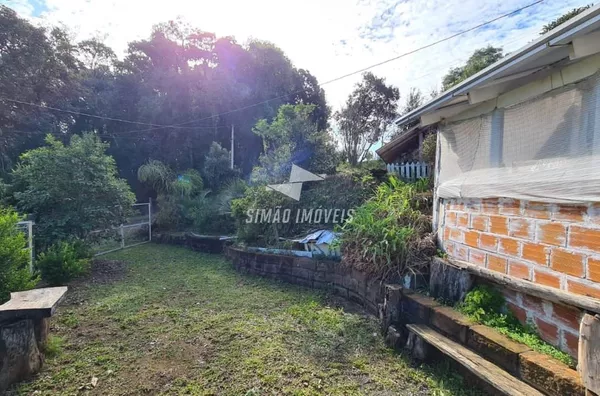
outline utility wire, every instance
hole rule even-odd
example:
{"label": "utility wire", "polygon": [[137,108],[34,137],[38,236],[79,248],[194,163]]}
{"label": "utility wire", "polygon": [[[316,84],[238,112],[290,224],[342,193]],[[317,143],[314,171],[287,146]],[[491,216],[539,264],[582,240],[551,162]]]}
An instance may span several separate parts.
{"label": "utility wire", "polygon": [[[263,101],[199,119],[170,125],[165,125],[133,121],[110,117],[100,116],[92,114],[67,110],[1,97],[0,100],[47,109],[55,111],[94,118],[131,124],[152,126],[154,128],[127,131],[121,133],[128,133],[145,132],[153,130],[166,128],[187,129],[212,129],[215,127],[187,127],[183,125],[199,122],[234,113],[265,104],[277,100],[285,98],[298,93],[304,92],[304,89],[293,92]],[[364,72],[374,68],[397,60],[407,56],[439,44],[483,27],[499,20],[518,13],[526,9],[541,3],[546,0],[538,0],[534,2],[467,29],[456,33],[418,48],[363,68],[354,71],[324,82],[317,85],[321,87]]]}
{"label": "utility wire", "polygon": [[[546,0],[538,0],[522,7],[472,27],[410,51],[352,72],[343,75],[317,85],[321,87],[338,81],[364,72],[374,68],[394,61],[452,39],[493,23],[499,20],[510,16],[541,3]],[[199,119],[171,125],[171,127],[181,126],[214,118],[255,107],[299,93],[304,92],[304,90],[299,90],[260,102],[235,109],[207,117]],[[131,132],[144,132],[160,128],[151,128]]]}

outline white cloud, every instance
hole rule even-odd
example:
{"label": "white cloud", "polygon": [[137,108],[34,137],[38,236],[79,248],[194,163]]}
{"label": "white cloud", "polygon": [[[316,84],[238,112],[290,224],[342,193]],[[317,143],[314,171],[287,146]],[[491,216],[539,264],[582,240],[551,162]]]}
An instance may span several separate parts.
{"label": "white cloud", "polygon": [[[241,42],[251,37],[269,40],[281,47],[297,66],[308,69],[322,82],[412,50],[526,5],[523,0],[506,0],[500,3],[477,0],[357,0],[353,5],[347,0],[306,0],[302,2],[286,0],[205,0],[195,1],[181,0],[159,1],[137,0],[45,0],[45,9],[39,18],[44,24],[65,23],[79,40],[106,33],[106,42],[122,55],[129,41],[147,37],[153,24],[182,16],[197,27],[222,35],[233,35]],[[413,85],[426,92],[440,85],[441,78],[449,68],[463,63],[474,50],[489,44],[504,47],[506,51],[512,51],[534,39],[543,25],[570,9],[586,3],[574,0],[548,0],[516,15],[500,20],[489,26],[374,69],[375,74],[384,76],[406,94]],[[359,76],[355,76],[324,86],[330,104],[336,109],[342,105]],[[39,5],[43,0],[6,0],[22,15],[34,17],[33,1]]]}

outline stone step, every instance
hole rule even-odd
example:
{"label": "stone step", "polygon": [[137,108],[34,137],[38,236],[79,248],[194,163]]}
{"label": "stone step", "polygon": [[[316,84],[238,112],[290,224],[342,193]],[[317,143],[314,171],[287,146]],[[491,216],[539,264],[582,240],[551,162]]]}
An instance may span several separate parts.
{"label": "stone step", "polygon": [[410,332],[448,357],[457,363],[484,383],[486,387],[495,390],[494,394],[510,396],[542,396],[542,393],[511,375],[499,367],[462,345],[448,338],[426,325],[420,324],[408,324],[406,327]]}

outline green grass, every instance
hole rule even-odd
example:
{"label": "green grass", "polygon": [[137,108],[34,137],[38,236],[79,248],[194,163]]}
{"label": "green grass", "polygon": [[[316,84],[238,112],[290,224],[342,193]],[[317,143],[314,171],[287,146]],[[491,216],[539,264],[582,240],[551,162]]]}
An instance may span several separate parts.
{"label": "green grass", "polygon": [[[176,247],[148,244],[107,255],[102,258],[124,260],[129,264],[125,278],[108,284],[83,284],[73,290],[52,320],[50,351],[44,369],[32,382],[19,384],[16,393],[67,394],[125,395],[134,394],[254,395],[286,394],[293,395],[352,395],[367,394],[390,395],[474,395],[479,393],[467,388],[448,365],[418,366],[385,346],[376,321],[364,315],[349,313],[333,305],[331,296],[300,287],[239,274],[221,256],[201,254]],[[91,387],[91,377],[98,377],[97,387]]]}

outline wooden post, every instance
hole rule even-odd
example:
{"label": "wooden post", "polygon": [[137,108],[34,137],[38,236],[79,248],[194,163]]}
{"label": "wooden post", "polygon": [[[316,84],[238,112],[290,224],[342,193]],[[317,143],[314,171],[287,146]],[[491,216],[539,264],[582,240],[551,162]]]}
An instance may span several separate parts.
{"label": "wooden post", "polygon": [[587,390],[586,395],[600,394],[600,315],[595,315],[585,314],[581,322],[580,331],[578,358],[578,371],[581,377],[583,385]]}

